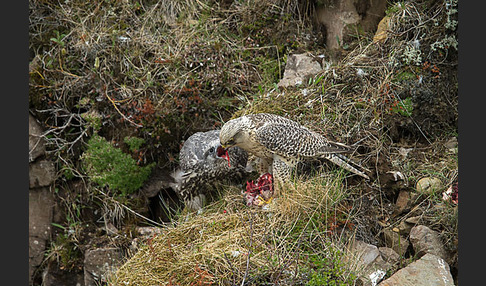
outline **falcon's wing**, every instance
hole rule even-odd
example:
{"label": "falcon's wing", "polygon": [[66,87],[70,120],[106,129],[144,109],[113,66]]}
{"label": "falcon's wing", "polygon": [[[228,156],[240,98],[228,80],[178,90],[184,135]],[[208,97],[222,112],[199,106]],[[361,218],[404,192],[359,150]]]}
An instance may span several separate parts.
{"label": "falcon's wing", "polygon": [[340,153],[349,151],[349,147],[343,144],[329,141],[324,137],[304,127],[278,123],[273,124],[267,124],[257,129],[256,132],[257,139],[260,143],[271,151],[282,156],[291,156],[316,157],[331,153]]}

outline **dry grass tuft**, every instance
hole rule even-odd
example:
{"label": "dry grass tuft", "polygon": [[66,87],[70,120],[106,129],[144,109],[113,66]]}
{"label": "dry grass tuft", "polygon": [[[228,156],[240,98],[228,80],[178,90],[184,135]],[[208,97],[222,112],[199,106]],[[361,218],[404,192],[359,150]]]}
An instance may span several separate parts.
{"label": "dry grass tuft", "polygon": [[[268,210],[249,208],[243,205],[242,196],[234,193],[228,194],[218,203],[208,207],[202,215],[191,215],[181,218],[177,226],[164,229],[162,234],[146,241],[137,253],[118,270],[112,285],[194,285],[201,283],[224,285],[235,285],[243,282],[294,283],[307,279],[304,274],[308,275],[313,263],[308,262],[311,254],[324,253],[326,249],[343,247],[338,235],[332,235],[325,218],[334,213],[346,196],[340,178],[317,177],[306,181],[299,181],[291,186],[284,186],[280,197],[270,204]],[[343,277],[334,277],[345,282],[351,275],[349,271],[343,271]]]}

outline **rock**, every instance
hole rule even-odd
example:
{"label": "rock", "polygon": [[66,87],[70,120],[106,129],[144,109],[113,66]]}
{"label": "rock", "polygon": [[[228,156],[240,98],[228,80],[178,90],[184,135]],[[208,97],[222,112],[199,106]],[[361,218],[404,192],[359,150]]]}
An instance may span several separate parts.
{"label": "rock", "polygon": [[330,49],[337,49],[344,44],[343,42],[346,26],[352,24],[356,24],[360,21],[360,16],[356,10],[352,0],[340,0],[334,5],[327,5],[317,8],[318,22],[322,23],[325,27],[326,35],[325,34],[326,42],[326,46]]}
{"label": "rock", "polygon": [[29,190],[29,276],[32,282],[32,275],[44,258],[44,253],[47,242],[51,235],[51,226],[53,209],[55,202],[52,194],[48,188],[40,188],[38,189],[33,189]]}
{"label": "rock", "polygon": [[442,186],[442,182],[438,178],[432,177],[427,177],[419,180],[416,184],[416,191],[421,194],[428,195],[434,194],[435,192],[439,191]]}
{"label": "rock", "polygon": [[394,264],[389,263],[383,259],[378,248],[376,246],[363,242],[364,241],[355,240],[352,245],[350,251],[356,260],[357,268],[361,270],[360,279],[363,285],[369,285],[373,286],[377,284],[384,277],[386,273]]}
{"label": "rock", "polygon": [[47,240],[36,237],[29,236],[29,278],[30,284],[32,284],[34,273],[42,262],[44,258],[44,253],[46,246],[46,241]]}
{"label": "rock", "polygon": [[54,182],[56,173],[53,161],[43,160],[42,161],[36,162],[29,164],[29,188],[43,187],[48,186]]}
{"label": "rock", "polygon": [[418,224],[421,218],[421,216],[413,216],[415,217],[410,217],[406,219],[405,218],[405,222],[409,223],[410,224]]}
{"label": "rock", "polygon": [[457,137],[453,137],[450,139],[445,143],[444,142],[444,146],[449,152],[453,153],[457,153],[458,151],[458,142]]}
{"label": "rock", "polygon": [[386,246],[391,248],[395,251],[401,256],[404,256],[410,244],[410,242],[405,238],[397,232],[396,232],[389,228],[385,228],[384,230],[383,228],[383,233]]}
{"label": "rock", "polygon": [[447,260],[447,253],[445,250],[437,232],[423,225],[418,225],[411,229],[409,238],[414,250],[416,255],[420,257],[428,253],[433,254]]}
{"label": "rock", "polygon": [[359,240],[355,240],[352,246],[351,250],[354,255],[359,258],[358,262],[359,268],[364,268],[368,266],[380,256],[380,253],[377,247]]}
{"label": "rock", "polygon": [[84,275],[82,270],[75,270],[67,271],[60,269],[58,263],[48,263],[47,267],[44,270],[42,276],[42,286],[56,286],[60,285],[67,286],[84,286]]}
{"label": "rock", "polygon": [[49,239],[51,230],[52,215],[52,211],[55,203],[53,195],[48,188],[40,188],[36,189],[29,189],[29,236],[38,237],[44,239]]}
{"label": "rock", "polygon": [[406,237],[407,236],[408,236],[411,230],[411,229],[414,225],[405,221],[401,221],[399,225],[398,226],[399,233]]}
{"label": "rock", "polygon": [[400,257],[398,253],[394,250],[392,248],[386,247],[379,247],[378,249],[383,260],[393,265],[398,263],[400,261]]}
{"label": "rock", "polygon": [[285,87],[298,85],[306,82],[309,78],[314,76],[322,70],[321,64],[306,54],[293,54],[288,56],[283,77],[278,84],[278,87]]}
{"label": "rock", "polygon": [[123,256],[122,251],[118,248],[99,248],[87,250],[85,254],[84,265],[84,280],[85,286],[93,286],[100,285],[107,282],[107,278],[110,274],[115,272],[119,266],[121,266],[123,260]]}
{"label": "rock", "polygon": [[410,192],[405,190],[401,190],[399,193],[395,206],[394,215],[398,215],[410,208],[410,201],[411,199]]}
{"label": "rock", "polygon": [[44,154],[45,154],[45,141],[43,137],[41,137],[43,131],[41,127],[34,117],[30,114],[29,115],[29,163],[34,161],[37,158]]}
{"label": "rock", "polygon": [[136,233],[144,238],[150,238],[154,236],[162,234],[162,229],[159,227],[136,227]]}
{"label": "rock", "polygon": [[454,286],[452,275],[451,275],[449,266],[446,261],[439,257],[432,254],[426,254],[420,259],[399,270],[389,278],[381,282],[378,286]]}
{"label": "rock", "polygon": [[375,31],[379,22],[385,14],[385,9],[387,4],[387,0],[363,0],[359,1],[349,0],[338,0],[336,1],[321,1],[322,3],[317,6],[316,12],[317,22],[321,24],[326,28],[323,31],[327,48],[332,49],[337,49],[344,46],[351,38],[350,34],[356,34],[356,26],[359,26],[359,29],[366,33]]}

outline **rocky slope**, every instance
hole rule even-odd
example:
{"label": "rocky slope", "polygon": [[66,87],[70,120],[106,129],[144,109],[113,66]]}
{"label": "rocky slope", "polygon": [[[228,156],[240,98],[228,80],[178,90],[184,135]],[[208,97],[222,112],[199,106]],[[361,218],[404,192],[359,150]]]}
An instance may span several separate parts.
{"label": "rocky slope", "polygon": [[[343,1],[248,1],[182,1],[98,2],[71,1],[64,4],[30,0],[29,191],[29,272],[31,285],[100,285],[134,281],[178,285],[206,283],[271,285],[281,283],[300,285],[318,285],[332,282],[338,285],[458,285],[457,84],[457,1],[403,1]],[[177,156],[181,143],[194,132],[214,129],[232,117],[254,112],[270,112],[292,118],[334,140],[357,147],[352,158],[373,171],[370,182],[344,175],[336,167],[315,161],[301,167],[303,179],[279,201],[268,217],[261,209],[247,208],[241,194],[243,187],[220,183],[208,208],[200,215],[187,212],[167,182],[169,172],[177,166]],[[121,181],[122,172],[114,174],[107,166],[118,161],[130,166],[133,174],[150,165],[153,175],[139,188],[130,185],[120,188],[110,180]],[[106,155],[96,171],[87,168],[97,147]],[[103,139],[95,145],[90,139],[98,136]],[[181,275],[170,276],[175,266]]]}

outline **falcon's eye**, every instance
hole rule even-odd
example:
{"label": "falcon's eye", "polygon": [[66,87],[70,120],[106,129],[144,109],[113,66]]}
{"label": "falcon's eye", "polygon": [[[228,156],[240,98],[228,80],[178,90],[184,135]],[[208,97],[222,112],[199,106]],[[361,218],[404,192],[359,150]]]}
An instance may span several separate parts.
{"label": "falcon's eye", "polygon": [[215,150],[214,146],[213,148],[212,146],[209,150],[210,153],[213,153]]}

